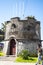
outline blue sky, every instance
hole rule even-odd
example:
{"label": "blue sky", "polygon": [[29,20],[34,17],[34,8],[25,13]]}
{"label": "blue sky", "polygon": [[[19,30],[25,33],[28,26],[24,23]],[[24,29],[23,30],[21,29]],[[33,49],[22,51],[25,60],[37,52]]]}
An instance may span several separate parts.
{"label": "blue sky", "polygon": [[[28,16],[35,16],[35,18],[41,22],[41,39],[43,39],[43,0],[0,0],[0,27],[0,29],[2,25],[1,24],[2,23],[8,20],[10,20],[10,18],[18,16],[21,18]],[[23,15],[24,15],[24,16],[23,17]]]}

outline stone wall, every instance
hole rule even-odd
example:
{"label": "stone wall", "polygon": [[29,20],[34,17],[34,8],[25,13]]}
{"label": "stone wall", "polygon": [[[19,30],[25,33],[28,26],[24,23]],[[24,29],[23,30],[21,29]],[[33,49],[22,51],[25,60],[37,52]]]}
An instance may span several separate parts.
{"label": "stone wall", "polygon": [[23,50],[28,50],[32,53],[37,53],[37,49],[36,51],[38,42],[31,41],[27,41],[21,40],[23,41],[18,41],[17,48],[17,53],[19,53]]}
{"label": "stone wall", "polygon": [[[40,35],[40,21],[37,21],[35,18],[30,18],[28,17],[26,20],[21,20],[17,16],[16,18],[11,18],[10,22],[6,25],[5,40],[8,40],[9,39],[10,40],[11,37],[14,37],[14,39],[16,39],[17,40],[17,43],[16,43],[16,54],[22,51],[20,50],[27,49],[32,52],[32,53],[35,52],[36,53],[37,44],[39,43],[39,41],[37,41],[37,40],[41,40],[41,35]],[[4,48],[5,48],[4,51],[6,51],[8,47],[8,43],[6,42],[6,44],[5,44],[6,46]],[[33,41],[36,40],[36,41]],[[18,39],[18,40],[17,39]],[[32,40],[33,39],[33,40]],[[5,49],[6,49],[6,50]]]}
{"label": "stone wall", "polygon": [[31,38],[29,39],[33,38],[37,39],[41,39],[40,32],[40,22],[32,18],[27,18],[27,20],[21,20],[18,18],[12,18],[10,22],[6,25],[6,29],[5,38],[6,39],[10,38],[11,35],[14,35],[16,39],[25,39],[23,38],[28,39]]}

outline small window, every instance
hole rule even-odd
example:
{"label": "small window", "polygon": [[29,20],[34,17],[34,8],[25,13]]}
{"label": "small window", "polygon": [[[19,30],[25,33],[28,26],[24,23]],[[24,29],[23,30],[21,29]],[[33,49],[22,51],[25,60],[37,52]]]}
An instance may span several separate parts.
{"label": "small window", "polygon": [[13,26],[11,27],[16,28],[16,25],[14,24],[11,25]]}
{"label": "small window", "polygon": [[31,28],[31,26],[27,26],[27,30],[30,30]]}

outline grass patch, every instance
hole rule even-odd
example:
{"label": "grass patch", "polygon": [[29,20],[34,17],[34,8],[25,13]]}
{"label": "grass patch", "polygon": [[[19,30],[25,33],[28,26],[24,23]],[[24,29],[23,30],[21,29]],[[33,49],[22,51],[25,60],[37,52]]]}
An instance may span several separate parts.
{"label": "grass patch", "polygon": [[0,56],[5,56],[5,54],[4,53],[0,51]]}
{"label": "grass patch", "polygon": [[21,57],[17,57],[15,61],[16,62],[24,62],[35,63],[37,62],[37,57],[29,57],[28,60],[25,60]]}

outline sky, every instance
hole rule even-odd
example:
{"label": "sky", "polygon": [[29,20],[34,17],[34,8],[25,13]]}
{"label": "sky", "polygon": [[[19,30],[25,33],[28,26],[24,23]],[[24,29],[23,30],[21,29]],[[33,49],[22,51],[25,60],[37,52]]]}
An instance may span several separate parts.
{"label": "sky", "polygon": [[0,0],[0,29],[2,27],[2,23],[4,23],[6,21],[11,20],[9,19],[13,17],[17,17],[17,16],[21,18],[24,18],[28,16],[35,16],[36,19],[40,21],[41,33],[41,38],[43,41],[43,0]]}

